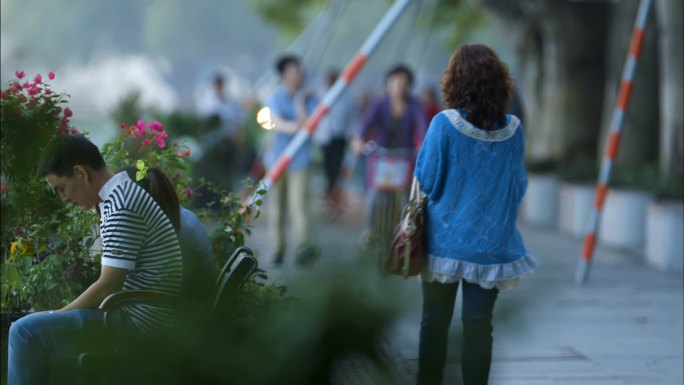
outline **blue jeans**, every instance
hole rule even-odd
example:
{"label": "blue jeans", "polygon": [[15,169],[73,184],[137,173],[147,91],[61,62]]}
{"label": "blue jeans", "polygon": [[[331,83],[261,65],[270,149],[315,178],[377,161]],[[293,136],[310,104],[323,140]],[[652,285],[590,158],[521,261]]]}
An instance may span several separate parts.
{"label": "blue jeans", "polygon": [[63,312],[43,312],[30,314],[12,323],[9,331],[8,350],[8,384],[15,385],[62,383],[72,384],[86,380],[81,377],[85,374],[77,366],[78,355],[83,352],[100,351],[111,343],[111,334],[104,326],[103,319],[104,313],[98,309],[79,309]]}
{"label": "blue jeans", "polygon": [[[461,368],[463,379],[463,385],[486,385],[488,381],[492,348],[492,313],[498,294],[498,289],[486,290],[476,284],[468,283],[463,280],[462,284],[463,296],[462,320],[463,326],[463,341],[461,359]],[[447,284],[423,282],[423,310],[420,334],[418,380],[418,385],[438,385],[442,383],[444,369],[447,353],[448,331],[452,318],[457,291],[459,283]]]}

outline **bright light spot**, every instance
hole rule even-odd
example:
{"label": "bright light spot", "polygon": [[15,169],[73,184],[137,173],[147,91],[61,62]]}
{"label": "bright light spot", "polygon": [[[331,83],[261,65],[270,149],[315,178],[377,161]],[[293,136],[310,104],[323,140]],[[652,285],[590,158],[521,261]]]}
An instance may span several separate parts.
{"label": "bright light spot", "polygon": [[275,125],[273,123],[271,119],[271,115],[269,107],[264,107],[259,110],[257,114],[256,119],[259,125],[261,125],[264,129],[268,130],[273,129]]}

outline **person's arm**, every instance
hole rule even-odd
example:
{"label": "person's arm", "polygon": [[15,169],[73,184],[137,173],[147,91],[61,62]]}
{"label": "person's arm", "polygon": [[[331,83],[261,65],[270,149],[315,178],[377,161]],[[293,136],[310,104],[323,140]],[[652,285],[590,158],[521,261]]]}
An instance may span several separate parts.
{"label": "person's arm", "polygon": [[276,131],[288,134],[294,134],[299,130],[300,126],[298,123],[299,122],[287,120],[278,114],[271,111],[271,120],[273,124],[273,131]]}
{"label": "person's arm", "polygon": [[362,117],[359,125],[359,129],[352,141],[352,150],[358,154],[362,152],[364,145],[369,139],[371,129],[375,127],[378,123],[379,117],[381,113],[380,109],[381,101],[383,99],[379,99],[372,102],[372,103]]}
{"label": "person's arm", "polygon": [[425,137],[421,148],[418,154],[415,167],[414,174],[417,178],[422,192],[426,194],[431,200],[437,200],[442,193],[446,170],[445,165],[448,161],[448,149],[449,147],[448,138],[442,134],[441,125],[447,124],[446,119],[443,115],[437,115],[432,121]]}
{"label": "person's arm", "polygon": [[274,126],[272,130],[288,134],[294,134],[302,127],[308,117],[306,106],[306,100],[310,95],[309,91],[303,90],[298,92],[294,95],[294,99],[296,118],[295,120],[289,120],[283,117],[278,109],[279,103],[274,100],[271,107],[271,120]]}
{"label": "person's arm", "polygon": [[97,308],[108,295],[120,290],[123,286],[124,280],[129,270],[105,265],[102,265],[100,277],[77,298],[69,304],[58,311],[65,311],[77,309],[88,309]]}

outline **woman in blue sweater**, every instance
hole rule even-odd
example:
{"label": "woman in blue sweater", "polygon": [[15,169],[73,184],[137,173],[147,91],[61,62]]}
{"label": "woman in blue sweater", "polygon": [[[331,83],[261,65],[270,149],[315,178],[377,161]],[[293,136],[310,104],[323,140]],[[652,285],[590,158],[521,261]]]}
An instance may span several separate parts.
{"label": "woman in blue sweater", "polygon": [[448,332],[459,282],[463,291],[462,320],[463,324],[462,369],[463,385],[486,384],[488,380],[492,347],[492,313],[499,290],[514,286],[519,278],[532,272],[538,262],[527,252],[515,224],[518,212],[518,206],[524,194],[527,182],[524,160],[523,128],[518,117],[505,114],[512,92],[512,83],[506,66],[491,49],[483,45],[469,44],[461,47],[454,53],[442,78],[443,99],[448,109],[435,116],[431,123],[416,162],[415,175],[423,192],[427,197],[425,232],[425,245],[428,256],[422,275],[423,312],[420,336],[418,384],[441,384],[446,357]]}

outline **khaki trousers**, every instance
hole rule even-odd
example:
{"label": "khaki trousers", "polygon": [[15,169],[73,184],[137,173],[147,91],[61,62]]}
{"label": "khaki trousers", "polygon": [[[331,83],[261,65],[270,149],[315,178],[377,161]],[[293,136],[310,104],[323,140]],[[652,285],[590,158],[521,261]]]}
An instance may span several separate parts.
{"label": "khaki trousers", "polygon": [[[309,169],[293,171],[288,171],[284,173],[279,183],[275,184],[267,195],[268,213],[268,224],[270,237],[274,244],[276,253],[285,253],[287,230],[290,226],[293,230],[293,238],[297,247],[303,247],[309,244],[309,219],[310,204],[308,191],[309,177]],[[288,213],[290,221],[286,219]]]}

